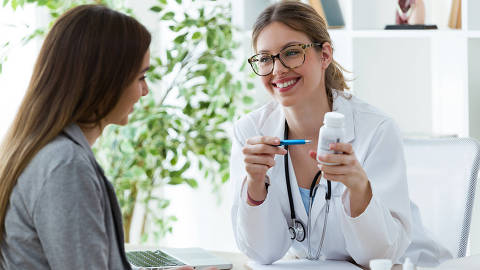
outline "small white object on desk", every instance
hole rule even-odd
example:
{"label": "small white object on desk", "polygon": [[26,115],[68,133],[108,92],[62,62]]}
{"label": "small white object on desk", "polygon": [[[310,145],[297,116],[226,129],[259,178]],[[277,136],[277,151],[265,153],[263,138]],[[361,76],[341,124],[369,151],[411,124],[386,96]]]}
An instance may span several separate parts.
{"label": "small white object on desk", "polygon": [[392,261],[388,259],[376,259],[374,260],[370,260],[370,263],[369,263],[371,270],[391,270],[392,266]]}
{"label": "small white object on desk", "polygon": [[410,258],[407,257],[404,262],[402,268],[402,270],[415,270],[415,268],[413,264],[410,259]]}

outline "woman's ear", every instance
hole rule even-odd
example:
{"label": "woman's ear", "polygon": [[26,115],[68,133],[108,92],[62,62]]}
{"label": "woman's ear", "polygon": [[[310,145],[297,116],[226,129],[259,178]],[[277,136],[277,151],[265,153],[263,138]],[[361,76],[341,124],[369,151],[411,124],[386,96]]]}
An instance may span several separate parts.
{"label": "woman's ear", "polygon": [[332,61],[333,57],[333,49],[330,44],[331,43],[325,42],[324,41],[321,51],[319,52],[321,59],[322,57],[322,67],[325,71],[326,70]]}

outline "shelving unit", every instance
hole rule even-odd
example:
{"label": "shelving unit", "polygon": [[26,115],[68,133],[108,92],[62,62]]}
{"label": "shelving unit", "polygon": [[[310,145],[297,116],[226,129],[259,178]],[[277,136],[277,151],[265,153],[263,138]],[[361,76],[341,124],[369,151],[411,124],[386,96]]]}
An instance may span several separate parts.
{"label": "shelving unit", "polygon": [[[389,114],[395,119],[406,136],[469,136],[471,128],[469,120],[468,54],[472,50],[476,50],[475,44],[469,45],[469,40],[475,37],[480,37],[480,32],[466,28],[462,29],[448,29],[447,24],[452,0],[425,0],[426,12],[426,24],[438,24],[439,30],[383,30],[386,24],[394,24],[395,1],[375,0],[356,1],[352,0],[339,0],[346,23],[345,28],[330,31],[336,51],[334,55],[345,67],[353,72],[352,89],[356,95]],[[462,22],[468,22],[465,15]],[[480,131],[475,137],[480,138]]]}

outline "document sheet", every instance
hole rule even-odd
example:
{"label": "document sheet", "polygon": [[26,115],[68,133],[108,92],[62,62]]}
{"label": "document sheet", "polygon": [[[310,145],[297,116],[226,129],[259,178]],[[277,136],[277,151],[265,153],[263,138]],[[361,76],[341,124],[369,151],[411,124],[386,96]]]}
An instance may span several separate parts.
{"label": "document sheet", "polygon": [[320,260],[316,261],[312,261],[304,259],[296,259],[292,260],[280,260],[270,265],[262,265],[251,261],[247,263],[247,266],[253,270],[274,270],[278,269],[287,270],[297,270],[312,269],[319,270],[323,269],[330,270],[361,270],[363,269],[349,262],[343,261],[326,260],[324,261]]}

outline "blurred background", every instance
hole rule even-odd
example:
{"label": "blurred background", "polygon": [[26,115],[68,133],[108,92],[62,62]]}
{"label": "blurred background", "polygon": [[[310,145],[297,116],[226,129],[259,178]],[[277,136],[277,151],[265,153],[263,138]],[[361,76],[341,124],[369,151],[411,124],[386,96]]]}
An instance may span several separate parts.
{"label": "blurred background", "polygon": [[[103,3],[134,16],[153,33],[151,69],[148,76],[151,94],[141,102],[127,127],[111,127],[95,146],[96,154],[116,188],[123,213],[129,242],[178,247],[198,246],[212,250],[237,251],[231,228],[230,209],[232,195],[228,180],[229,136],[233,121],[246,112],[261,105],[270,99],[245,61],[253,53],[250,42],[251,28],[257,15],[274,0],[222,0],[218,1],[196,0],[116,0],[104,1],[4,0],[0,12],[0,138],[4,135],[13,118],[28,85],[34,63],[44,35],[54,18],[72,6],[84,3]],[[337,0],[338,8],[324,6],[334,47],[334,59],[352,73],[347,73],[352,91],[357,96],[387,113],[395,119],[405,137],[473,137],[480,140],[480,29],[480,1],[476,0],[454,0],[425,0],[425,24],[438,26],[438,30],[384,30],[386,25],[395,24],[396,0]],[[474,209],[469,248],[470,254],[480,253],[480,201],[477,197]]]}

